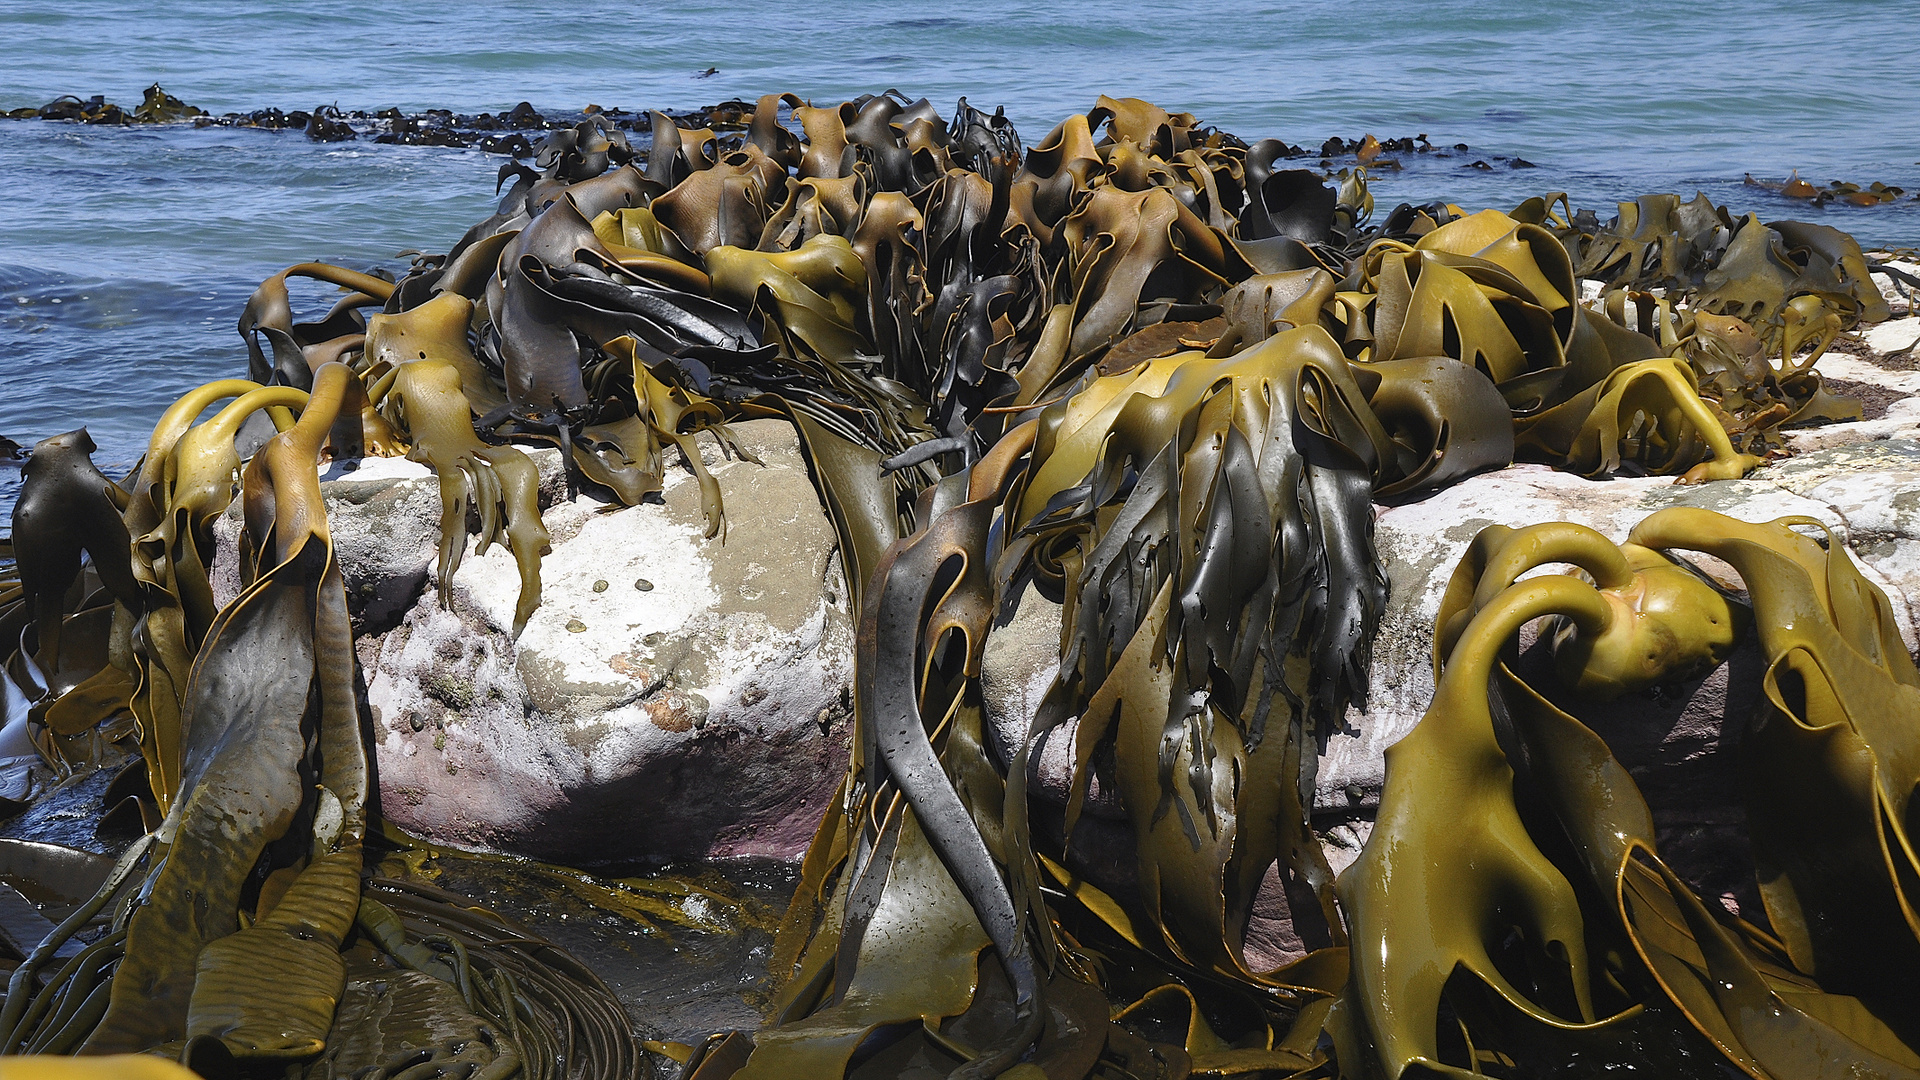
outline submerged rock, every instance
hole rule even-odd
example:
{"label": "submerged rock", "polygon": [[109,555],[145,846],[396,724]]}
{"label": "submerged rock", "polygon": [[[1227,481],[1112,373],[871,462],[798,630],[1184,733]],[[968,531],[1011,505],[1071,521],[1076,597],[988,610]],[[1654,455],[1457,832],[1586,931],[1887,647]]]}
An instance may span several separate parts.
{"label": "submerged rock", "polygon": [[[452,581],[451,606],[443,609],[431,581],[439,507],[436,480],[422,466],[372,460],[323,484],[337,550],[363,632],[357,643],[377,751],[382,810],[398,827],[439,842],[583,866],[754,855],[792,860],[803,851],[845,766],[852,679],[852,631],[832,527],[820,507],[790,425],[759,420],[735,427],[741,445],[764,462],[730,461],[702,442],[725,499],[727,534],[706,539],[697,482],[685,471],[669,470],[661,501],[623,509],[585,494],[565,499],[556,452],[538,453],[552,550],[542,563],[543,602],[517,642],[510,635],[520,578],[506,551],[469,552]],[[231,545],[223,545],[221,570],[233,588]]]}

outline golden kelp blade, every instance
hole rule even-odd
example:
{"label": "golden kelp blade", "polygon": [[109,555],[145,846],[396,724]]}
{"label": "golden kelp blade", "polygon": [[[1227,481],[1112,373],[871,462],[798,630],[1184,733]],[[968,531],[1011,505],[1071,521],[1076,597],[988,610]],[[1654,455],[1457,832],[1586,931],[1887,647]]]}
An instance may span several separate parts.
{"label": "golden kelp blade", "polygon": [[406,432],[413,444],[408,456],[435,469],[442,503],[441,538],[437,576],[442,604],[450,602],[452,582],[466,551],[466,521],[469,510],[476,510],[481,518],[480,552],[503,537],[520,570],[521,588],[513,630],[516,637],[538,605],[540,593],[539,559],[548,550],[549,538],[538,512],[538,472],[524,453],[510,446],[492,447],[481,442],[474,428],[458,365],[433,358],[401,361],[381,405],[397,429]]}
{"label": "golden kelp blade", "polygon": [[[106,1013],[85,1044],[92,1053],[147,1049],[186,1036],[216,1036],[234,1055],[304,1055],[320,1048],[343,977],[336,952],[357,904],[359,850],[365,827],[366,765],[353,698],[351,635],[339,571],[333,562],[316,472],[319,453],[340,415],[359,421],[358,378],[341,365],[328,365],[316,377],[314,397],[299,423],[264,448],[248,471],[245,520],[259,572],[252,585],[217,617],[187,686],[181,709],[191,720],[182,745],[181,793],[159,833],[169,852],[149,878],[149,902],[128,923],[128,958],[116,973]],[[335,868],[334,880],[309,868],[281,895],[262,890],[253,928],[237,938],[242,885],[268,844],[284,835],[311,799],[312,860]],[[229,980],[256,978],[266,956],[278,956],[284,986],[306,985],[306,992],[275,998],[235,989]],[[323,766],[316,791],[303,788],[298,763],[308,753],[307,728],[315,729]],[[288,904],[279,933],[271,915],[271,901]]]}
{"label": "golden kelp blade", "polygon": [[[1388,784],[1374,838],[1341,883],[1354,933],[1353,1021],[1342,1045],[1367,1054],[1391,1077],[1413,1063],[1463,1076],[1475,1066],[1441,1059],[1433,1034],[1441,999],[1463,992],[1455,968],[1475,974],[1526,1018],[1601,1054],[1626,1054],[1641,1006],[1671,1002],[1711,1044],[1751,1076],[1914,1076],[1920,1060],[1904,1030],[1911,954],[1919,940],[1900,897],[1914,865],[1902,829],[1907,727],[1889,719],[1910,712],[1917,679],[1886,602],[1834,543],[1822,547],[1782,522],[1754,526],[1705,511],[1681,508],[1650,516],[1622,549],[1583,527],[1560,524],[1483,531],[1450,581],[1435,638],[1440,677],[1434,705],[1415,731],[1388,752]],[[1779,937],[1712,911],[1656,855],[1651,816],[1632,781],[1598,737],[1508,670],[1499,657],[1525,621],[1549,613],[1569,618],[1551,640],[1561,681],[1578,695],[1608,697],[1710,668],[1724,658],[1745,620],[1703,579],[1652,549],[1680,547],[1730,560],[1746,582],[1762,647],[1769,658],[1769,714],[1741,734],[1745,793],[1762,898]],[[1540,1005],[1493,964],[1490,946],[1518,926],[1536,989],[1567,986],[1580,1009],[1574,1017]],[[1468,1046],[1552,1045],[1497,1026],[1466,1032]],[[1520,578],[1534,566],[1572,561],[1597,585],[1562,577]],[[1437,832],[1421,807],[1466,807]],[[1613,949],[1608,971],[1586,966],[1583,955]],[[1619,1011],[1600,1021],[1586,1002],[1605,998]],[[1557,856],[1547,827],[1575,842]],[[1464,1015],[1490,1016],[1466,999],[1454,999]],[[1540,977],[1565,962],[1569,982]],[[1635,962],[1620,968],[1623,945]]]}
{"label": "golden kelp blade", "polygon": [[0,1074],[12,1080],[195,1080],[198,1074],[175,1062],[145,1054],[124,1054],[90,1057],[37,1057],[13,1060],[0,1067]]}

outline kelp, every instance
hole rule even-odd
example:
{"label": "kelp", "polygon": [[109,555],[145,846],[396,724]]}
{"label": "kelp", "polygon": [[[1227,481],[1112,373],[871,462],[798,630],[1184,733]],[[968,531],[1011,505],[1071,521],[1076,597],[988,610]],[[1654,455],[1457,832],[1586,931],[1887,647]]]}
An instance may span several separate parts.
{"label": "kelp", "polygon": [[[245,414],[273,399],[299,407],[299,419],[254,454],[244,473],[240,560],[245,589],[204,626],[180,693],[167,710],[145,714],[148,785],[165,810],[154,833],[131,848],[88,903],[46,939],[17,974],[0,1015],[14,1050],[103,1054],[166,1050],[202,1071],[229,1060],[305,1062],[327,1046],[349,970],[342,951],[364,915],[361,882],[369,781],[344,588],[331,552],[316,468],[324,447],[357,457],[365,398],[357,375],[338,363],[317,372],[312,397],[295,390],[217,384],[182,401],[162,433],[177,436],[153,484],[133,485],[163,521],[181,521],[180,548],[204,540],[208,519],[232,494],[234,428]],[[538,1023],[542,1031],[597,1009],[604,1017],[610,992],[577,972],[561,977],[560,1003],[522,1008],[512,977],[487,969],[490,991],[516,1025]],[[112,918],[37,994],[29,974],[102,913]],[[180,430],[208,400],[239,391],[239,400],[206,423]],[[625,1055],[594,1053],[616,1070],[638,1059],[632,1046]],[[62,466],[70,438],[45,458],[49,468]],[[500,1036],[503,1060],[521,1060],[509,1037]],[[48,498],[79,497],[42,481]],[[618,1048],[601,1023],[598,1049]],[[66,464],[62,476],[85,476],[87,470]],[[465,968],[436,978],[467,980]],[[494,939],[523,939],[509,927]],[[595,1075],[596,1065],[564,1075]]]}
{"label": "kelp", "polygon": [[[1920,683],[1887,604],[1829,533],[1819,542],[1794,528],[1821,526],[1807,518],[1752,525],[1685,507],[1649,516],[1619,548],[1586,528],[1562,524],[1482,531],[1449,584],[1437,625],[1435,702],[1416,729],[1388,751],[1388,779],[1374,836],[1340,885],[1354,933],[1353,980],[1340,1046],[1392,1077],[1416,1064],[1449,1075],[1477,1075],[1492,1050],[1524,1074],[1547,1064],[1516,1029],[1537,1025],[1600,1059],[1629,1060],[1648,1010],[1681,1017],[1740,1071],[1752,1076],[1915,1075],[1909,957],[1916,941],[1905,897],[1913,871],[1904,822],[1911,701]],[[1661,860],[1648,804],[1603,740],[1554,701],[1602,699],[1699,674],[1721,661],[1750,620],[1705,577],[1668,554],[1677,549],[1712,555],[1735,567],[1751,604],[1751,629],[1766,660],[1764,707],[1734,733],[1763,914],[1737,919],[1696,893]],[[1563,621],[1551,637],[1557,686],[1535,687],[1513,672],[1513,641],[1523,625],[1547,614]],[[1448,1061],[1435,1034],[1443,999],[1462,1019],[1466,1057]],[[1519,577],[1538,565],[1570,561],[1588,576]],[[1487,992],[1510,1008],[1487,1011]]]}
{"label": "kelp", "polygon": [[[632,505],[658,496],[673,451],[699,482],[709,535],[725,537],[725,508],[695,439],[741,453],[728,425],[771,415],[789,419],[838,536],[859,618],[852,762],[808,852],[769,967],[779,988],[765,1029],[670,1049],[688,1077],[949,1075],[1073,1078],[1524,1071],[1559,1046],[1608,1060],[1680,1030],[1756,1077],[1810,1075],[1820,1054],[1878,1076],[1920,1069],[1902,1002],[1913,961],[1903,717],[1915,675],[1880,597],[1832,543],[1674,510],[1648,520],[1624,549],[1570,525],[1483,533],[1450,585],[1436,636],[1436,705],[1390,758],[1376,836],[1337,887],[1310,817],[1319,749],[1363,701],[1387,583],[1372,542],[1372,504],[1407,500],[1519,456],[1596,477],[1636,470],[1696,481],[1741,475],[1778,447],[1781,425],[1849,416],[1813,368],[1840,331],[1887,314],[1857,244],[1837,231],[1650,195],[1604,226],[1557,196],[1473,214],[1443,202],[1376,213],[1364,166],[1334,177],[1279,167],[1285,143],[1247,142],[1141,100],[1103,98],[1028,150],[1005,116],[960,103],[951,118],[893,91],[823,108],[785,94],[685,121],[655,112],[644,152],[600,115],[550,133],[527,164],[504,166],[496,212],[398,278],[303,262],[263,282],[239,319],[251,378],[209,383],[167,410],[136,472],[114,485],[86,461],[84,433],[36,452],[15,533],[21,583],[0,596],[9,673],[33,690],[28,723],[50,765],[72,769],[116,722],[135,726],[149,836],[19,968],[0,1013],[8,1050],[165,1053],[201,1070],[289,1068],[309,1076],[628,1076],[645,1067],[628,1018],[594,974],[530,932],[418,883],[367,876],[368,773],[347,610],[327,532],[317,463],[402,452],[434,470],[443,503],[436,583],[445,603],[469,542],[506,544],[521,576],[515,635],[540,603],[541,475],[525,444],[554,446],[567,490]],[[1550,614],[1558,683],[1595,699],[1678,679],[1720,661],[1749,619],[1663,548],[1713,553],[1744,574],[1769,660],[1769,711],[1744,745],[1767,928],[1722,915],[1661,862],[1646,804],[1603,742],[1510,664],[1522,626]],[[987,640],[1033,596],[1060,604],[1060,662],[1026,733],[1008,743],[988,719],[980,680]],[[213,522],[241,495],[241,595],[215,603]],[[1028,801],[1031,763],[1062,743],[1072,764],[1065,808]],[[296,322],[294,278],[341,288],[321,317]],[[1102,842],[1086,811],[1095,789],[1118,813]],[[1522,578],[1568,560],[1589,577]]]}

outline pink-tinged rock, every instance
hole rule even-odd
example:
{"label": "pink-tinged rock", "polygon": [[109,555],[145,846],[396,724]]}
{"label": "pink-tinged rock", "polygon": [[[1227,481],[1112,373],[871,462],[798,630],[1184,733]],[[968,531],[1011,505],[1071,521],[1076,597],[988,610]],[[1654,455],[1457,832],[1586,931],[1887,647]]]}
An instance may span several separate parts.
{"label": "pink-tinged rock", "polygon": [[686,470],[670,466],[661,502],[625,508],[583,495],[566,501],[555,452],[536,452],[553,549],[542,564],[542,603],[517,642],[510,633],[520,578],[507,551],[468,552],[452,583],[451,608],[442,608],[433,581],[438,498],[432,475],[389,462],[374,477],[326,483],[331,523],[364,635],[357,642],[377,752],[382,812],[399,827],[437,842],[586,866],[748,856],[795,859],[803,852],[846,765],[854,636],[832,526],[821,509],[789,424],[757,420],[734,427],[741,443],[766,464],[724,460],[701,438],[726,503],[726,538],[706,539],[697,482]]}

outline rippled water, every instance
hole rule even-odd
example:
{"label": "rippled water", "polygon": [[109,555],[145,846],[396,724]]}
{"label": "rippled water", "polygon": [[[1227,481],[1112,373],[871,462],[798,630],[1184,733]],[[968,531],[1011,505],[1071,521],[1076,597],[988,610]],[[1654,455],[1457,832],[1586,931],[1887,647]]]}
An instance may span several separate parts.
{"label": "rippled water", "polygon": [[[1087,0],[1044,3],[751,5],[687,2],[592,11],[581,5],[470,3],[441,16],[366,2],[237,5],[191,0],[160,6],[0,3],[0,109],[41,104],[67,91],[135,104],[149,81],[211,111],[344,107],[501,111],[524,99],[543,109],[685,107],[786,89],[825,102],[893,86],[949,108],[956,97],[1007,109],[1029,144],[1101,93],[1144,97],[1244,135],[1316,145],[1329,136],[1428,134],[1436,145],[1469,144],[1472,152],[1379,174],[1373,190],[1382,206],[1436,198],[1501,207],[1552,189],[1599,209],[1650,190],[1701,191],[1738,209],[1831,221],[1873,244],[1920,245],[1920,72],[1902,5],[1795,1],[1761,8],[1722,0],[1684,5],[1627,0],[1600,8],[1517,1],[1227,4],[1172,0],[1127,13]],[[188,386],[245,370],[235,319],[255,283],[289,263],[309,259],[399,268],[402,248],[443,249],[490,208],[497,159],[476,151],[308,142],[298,133],[174,127],[123,130],[0,120],[0,364],[0,433],[23,443],[86,424],[106,466],[131,465],[159,411]],[[1780,178],[1796,167],[1811,180],[1887,181],[1911,193],[1897,206],[1810,208],[1741,184],[1745,173]],[[0,514],[10,501],[11,476],[0,475]],[[1515,155],[1539,168],[1507,168]]]}

